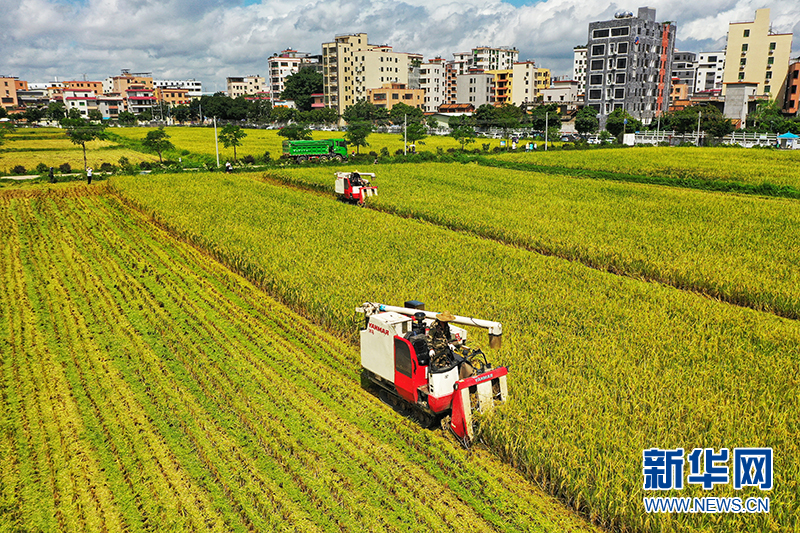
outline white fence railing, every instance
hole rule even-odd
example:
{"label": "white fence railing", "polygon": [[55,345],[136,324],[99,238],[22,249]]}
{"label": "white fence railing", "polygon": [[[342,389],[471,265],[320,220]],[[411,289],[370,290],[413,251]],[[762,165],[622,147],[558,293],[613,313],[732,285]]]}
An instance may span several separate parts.
{"label": "white fence railing", "polygon": [[[652,144],[669,143],[670,146],[674,146],[684,143],[688,143],[696,145],[703,145],[707,136],[705,132],[700,131],[698,139],[698,132],[682,134],[677,134],[673,131],[649,131],[645,132],[636,132],[634,140],[635,144]],[[764,146],[765,147],[778,145],[777,135],[772,133],[757,133],[735,132],[722,138],[721,142],[724,144],[737,144],[744,147]]]}

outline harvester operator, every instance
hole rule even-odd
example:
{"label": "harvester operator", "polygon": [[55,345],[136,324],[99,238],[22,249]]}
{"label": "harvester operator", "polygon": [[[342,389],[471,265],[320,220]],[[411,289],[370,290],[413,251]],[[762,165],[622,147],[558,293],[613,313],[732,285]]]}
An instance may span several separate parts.
{"label": "harvester operator", "polygon": [[455,356],[453,350],[452,337],[449,325],[448,323],[456,319],[449,311],[445,311],[436,315],[434,322],[432,323],[428,332],[428,344],[430,348],[430,360],[433,367],[440,368],[445,368],[451,365],[455,362]]}

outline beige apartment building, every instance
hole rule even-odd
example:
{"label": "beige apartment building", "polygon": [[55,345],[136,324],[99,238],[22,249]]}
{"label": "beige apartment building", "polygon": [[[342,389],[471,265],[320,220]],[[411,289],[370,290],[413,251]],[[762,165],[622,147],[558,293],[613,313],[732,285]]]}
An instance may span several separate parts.
{"label": "beige apartment building", "polygon": [[511,104],[518,106],[522,104],[536,102],[542,90],[549,88],[551,84],[551,75],[549,69],[541,68],[537,68],[534,61],[524,61],[513,63],[512,73]]}
{"label": "beige apartment building", "polygon": [[377,89],[367,89],[368,100],[377,107],[390,110],[395,104],[402,103],[417,108],[424,109],[424,97],[425,91],[421,89],[409,89],[406,84],[396,83],[388,83]]}
{"label": "beige apartment building", "polygon": [[17,91],[28,91],[28,86],[27,81],[21,81],[18,77],[6,76],[0,76],[0,106],[1,106],[7,109],[12,109],[18,107]]}
{"label": "beige apartment building", "polygon": [[66,81],[62,82],[63,91],[83,91],[90,90],[94,95],[98,96],[103,94],[103,82],[95,81],[76,80],[72,81]]}
{"label": "beige apartment building", "polygon": [[419,79],[420,87],[424,93],[424,103],[423,108],[425,112],[437,112],[441,105],[447,103],[447,88],[448,84],[447,67],[445,60],[439,57],[430,60],[420,65],[420,75]]}
{"label": "beige apartment building", "polygon": [[727,92],[726,84],[741,83],[757,84],[756,93],[769,95],[780,102],[784,102],[786,76],[790,59],[792,40],[792,34],[776,34],[771,31],[769,7],[755,11],[755,20],[751,22],[731,23],[728,32],[725,64],[723,78],[723,95]]}
{"label": "beige apartment building", "polygon": [[128,90],[133,86],[142,86],[146,89],[153,90],[153,78],[151,73],[131,73],[127,70],[122,70],[122,75],[107,78],[103,81],[102,88],[102,94],[114,94],[125,95]]}
{"label": "beige apartment building", "polygon": [[368,44],[367,33],[336,35],[334,42],[322,43],[322,56],[324,83],[324,101],[326,106],[334,108],[341,115],[345,109],[360,100],[367,99],[369,89],[377,89],[388,83],[408,85],[409,69],[412,62],[422,58],[418,55],[392,51],[392,46]]}
{"label": "beige apartment building", "polygon": [[238,77],[229,77],[226,79],[227,83],[227,95],[232,98],[234,98],[245,95],[253,95],[266,92],[266,88],[265,79],[258,75],[250,75],[252,76]]}

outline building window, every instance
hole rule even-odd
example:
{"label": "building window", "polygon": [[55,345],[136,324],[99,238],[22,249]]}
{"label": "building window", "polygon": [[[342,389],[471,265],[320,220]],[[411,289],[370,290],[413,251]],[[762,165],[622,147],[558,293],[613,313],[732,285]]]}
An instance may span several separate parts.
{"label": "building window", "polygon": [[775,50],[776,48],[776,44],[775,42],[771,42],[769,46],[769,50]]}
{"label": "building window", "polygon": [[627,64],[627,59],[625,58],[621,58],[617,59],[617,69],[622,69],[626,68]]}
{"label": "building window", "polygon": [[768,65],[770,65],[774,64],[774,57],[768,57]]}
{"label": "building window", "polygon": [[601,85],[602,83],[602,75],[598,74],[593,74],[595,75],[590,75],[590,85]]}
{"label": "building window", "polygon": [[617,28],[612,28],[611,31],[611,36],[615,37],[616,36],[625,36],[629,35],[630,29],[629,27],[621,27]]}
{"label": "building window", "polygon": [[593,38],[595,39],[600,38],[604,38],[609,36],[609,30],[607,29],[598,29],[593,31]]}
{"label": "building window", "polygon": [[600,60],[593,60],[591,61],[590,70],[597,71],[599,70],[602,71],[604,62],[602,59],[598,59]]}
{"label": "building window", "polygon": [[617,99],[624,99],[624,88],[616,88],[614,92],[614,98]]}
{"label": "building window", "polygon": [[745,37],[745,38],[750,36],[750,31],[749,29],[745,29],[743,33],[743,37]]}
{"label": "building window", "polygon": [[764,93],[767,94],[771,93],[771,86],[769,85],[765,85],[764,89]]}
{"label": "building window", "polygon": [[741,71],[738,75],[738,80],[743,80],[744,78],[744,73],[742,72]]}
{"label": "building window", "polygon": [[744,52],[748,51],[748,45],[749,44],[745,43],[743,44],[742,45],[742,49],[741,47],[742,52]]}
{"label": "building window", "polygon": [[773,72],[771,71],[767,71],[766,74],[766,79],[771,79],[772,77]]}
{"label": "building window", "polygon": [[622,42],[617,44],[617,52],[620,54],[627,54],[628,50],[628,43],[626,42]]}
{"label": "building window", "polygon": [[740,65],[742,66],[746,65],[746,58],[741,58],[740,61]]}
{"label": "building window", "polygon": [[589,99],[592,100],[600,100],[601,98],[601,90],[599,89],[591,89],[589,92]]}
{"label": "building window", "polygon": [[625,82],[625,77],[626,77],[625,73],[620,73],[616,74],[616,80],[615,80],[617,84],[624,84]]}
{"label": "building window", "polygon": [[592,56],[601,56],[605,54],[605,45],[601,44],[600,45],[596,45],[592,46]]}

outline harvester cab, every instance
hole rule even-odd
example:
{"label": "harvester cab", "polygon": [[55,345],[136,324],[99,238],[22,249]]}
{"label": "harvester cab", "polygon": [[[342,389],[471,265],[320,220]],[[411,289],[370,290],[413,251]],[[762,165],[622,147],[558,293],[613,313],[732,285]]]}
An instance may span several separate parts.
{"label": "harvester cab", "polygon": [[449,428],[464,446],[468,447],[474,438],[473,408],[485,413],[493,409],[496,401],[506,401],[508,367],[491,365],[482,351],[466,347],[468,331],[460,326],[476,326],[489,330],[490,348],[500,348],[503,325],[497,322],[426,311],[422,302],[408,301],[403,308],[368,302],[356,308],[357,312],[365,314],[364,325],[360,332],[362,372],[365,378],[378,387],[381,398],[401,412],[411,414],[427,427],[431,427],[449,415]]}
{"label": "harvester cab", "polygon": [[367,198],[378,194],[377,187],[371,184],[371,181],[375,179],[375,173],[364,173],[356,171],[352,172],[336,172],[335,177],[335,192],[342,200],[359,203],[358,205],[363,206]]}

